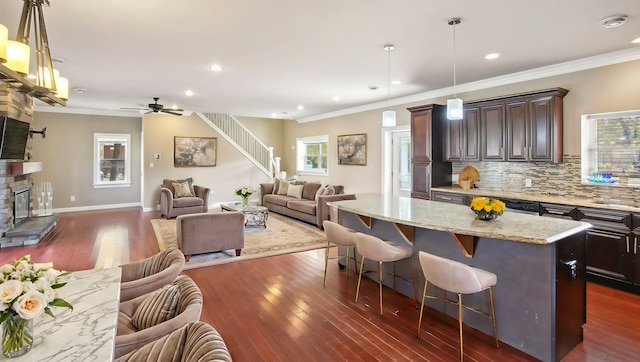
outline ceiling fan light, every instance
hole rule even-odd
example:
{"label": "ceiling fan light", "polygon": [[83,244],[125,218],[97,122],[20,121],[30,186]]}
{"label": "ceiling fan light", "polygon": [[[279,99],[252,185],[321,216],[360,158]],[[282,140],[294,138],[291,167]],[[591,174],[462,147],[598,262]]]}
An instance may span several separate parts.
{"label": "ceiling fan light", "polygon": [[0,63],[6,63],[7,53],[8,31],[7,27],[1,24],[0,25]]}
{"label": "ceiling fan light", "polygon": [[30,50],[29,46],[23,43],[15,41],[8,41],[6,51],[7,55],[6,60],[6,66],[12,70],[23,75],[27,75],[29,72]]}
{"label": "ceiling fan light", "polygon": [[396,126],[396,112],[393,110],[388,109],[383,112],[382,117],[382,126],[385,127],[392,127]]}
{"label": "ceiling fan light", "polygon": [[452,120],[459,120],[463,118],[463,101],[459,98],[453,98],[447,100],[447,119]]}

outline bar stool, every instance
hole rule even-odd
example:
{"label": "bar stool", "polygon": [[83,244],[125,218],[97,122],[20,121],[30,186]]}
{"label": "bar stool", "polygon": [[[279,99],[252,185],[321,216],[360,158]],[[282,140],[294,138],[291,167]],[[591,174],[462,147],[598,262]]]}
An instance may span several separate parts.
{"label": "bar stool", "polygon": [[416,290],[414,280],[415,282],[412,259],[412,249],[409,245],[403,246],[392,244],[374,236],[357,232],[356,235],[356,244],[357,252],[362,256],[355,300],[356,304],[358,302],[359,292],[364,265],[365,258],[378,262],[378,266],[377,271],[379,288],[380,310],[380,314],[383,315],[383,307],[382,298],[383,294],[382,283],[382,266],[383,262],[394,262],[394,268],[393,273],[386,273],[393,275],[393,286],[395,290],[396,277],[405,279],[395,274],[395,262],[406,258],[410,258],[412,280],[411,281],[414,286],[414,295],[417,303],[417,295],[415,295]]}
{"label": "bar stool", "polygon": [[[460,345],[460,360],[463,360],[464,353],[463,348],[462,313],[462,307],[475,312],[491,317],[493,323],[493,327],[496,344],[496,348],[500,348],[499,347],[492,291],[492,286],[496,285],[497,281],[497,276],[493,273],[466,265],[462,263],[420,251],[419,256],[420,263],[426,280],[425,283],[420,312],[418,327],[418,339],[420,331],[425,298],[444,300],[444,301],[458,304],[458,310],[459,333]],[[491,310],[491,314],[486,313],[477,309],[462,305],[462,294],[473,294],[488,289]],[[458,297],[457,302],[444,298],[427,295],[427,286],[429,282],[446,291],[456,293]]]}
{"label": "bar stool", "polygon": [[[339,256],[331,258],[329,256],[329,250],[331,243],[332,243],[338,246],[346,246],[346,260],[345,272],[348,278],[350,248],[351,249],[355,248],[357,238],[355,237],[356,231],[345,227],[335,222],[324,220],[323,225],[327,241],[327,244],[325,256],[325,264],[323,284],[325,287],[328,262],[329,259],[339,259],[343,256]],[[354,257],[350,258],[355,261],[355,249],[354,250]]]}

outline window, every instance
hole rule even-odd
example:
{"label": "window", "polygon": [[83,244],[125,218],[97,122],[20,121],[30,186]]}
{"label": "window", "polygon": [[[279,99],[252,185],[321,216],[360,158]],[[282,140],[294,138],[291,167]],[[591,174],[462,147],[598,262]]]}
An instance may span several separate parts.
{"label": "window", "polygon": [[328,146],[328,136],[322,136],[310,137],[297,139],[297,152],[296,171],[300,174],[328,174],[328,158],[327,154]]}
{"label": "window", "polygon": [[581,170],[583,183],[614,184],[618,183],[620,176],[623,172],[629,179],[629,183],[640,185],[640,110],[634,111],[615,112],[582,116],[582,166]]}
{"label": "window", "polygon": [[94,181],[93,183],[95,188],[119,187],[129,187],[131,183],[131,151],[130,153],[131,138],[129,134],[112,134],[94,133]]}

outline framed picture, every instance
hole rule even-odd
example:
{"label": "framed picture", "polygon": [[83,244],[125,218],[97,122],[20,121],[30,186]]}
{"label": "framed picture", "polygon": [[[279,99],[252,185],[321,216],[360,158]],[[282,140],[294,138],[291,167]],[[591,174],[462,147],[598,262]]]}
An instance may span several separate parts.
{"label": "framed picture", "polygon": [[217,138],[209,137],[180,137],[176,136],[174,139],[174,167],[211,167],[216,166],[217,150]]}
{"label": "framed picture", "polygon": [[337,137],[338,151],[338,165],[359,165],[366,166],[366,146],[367,142],[366,138],[366,134],[353,134],[349,135],[340,135]]}

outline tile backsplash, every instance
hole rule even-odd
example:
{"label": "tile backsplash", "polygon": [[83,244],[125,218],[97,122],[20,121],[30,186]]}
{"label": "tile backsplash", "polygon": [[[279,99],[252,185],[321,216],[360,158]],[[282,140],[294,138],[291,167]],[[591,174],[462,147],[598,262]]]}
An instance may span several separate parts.
{"label": "tile backsplash", "polygon": [[[472,165],[478,169],[480,174],[480,180],[475,186],[480,189],[498,190],[524,193],[572,197],[599,198],[615,200],[623,204],[640,205],[640,188],[631,186],[609,185],[589,185],[581,183],[581,156],[564,155],[564,163],[496,162],[452,162],[453,183],[457,183],[457,177],[463,168],[468,165]],[[531,187],[525,187],[526,178],[531,180]]]}

